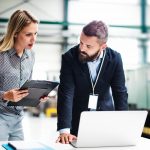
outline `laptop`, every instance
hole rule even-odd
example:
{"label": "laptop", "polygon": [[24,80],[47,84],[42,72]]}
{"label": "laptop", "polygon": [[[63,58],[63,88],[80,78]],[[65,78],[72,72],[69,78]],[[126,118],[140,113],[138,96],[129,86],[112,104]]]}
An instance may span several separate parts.
{"label": "laptop", "polygon": [[78,136],[76,141],[71,142],[71,145],[77,148],[92,147],[108,147],[112,146],[116,147],[121,146],[132,146],[137,144],[140,139],[146,119],[148,112],[144,110],[137,110],[135,111],[85,111],[81,113],[80,121],[79,125]]}

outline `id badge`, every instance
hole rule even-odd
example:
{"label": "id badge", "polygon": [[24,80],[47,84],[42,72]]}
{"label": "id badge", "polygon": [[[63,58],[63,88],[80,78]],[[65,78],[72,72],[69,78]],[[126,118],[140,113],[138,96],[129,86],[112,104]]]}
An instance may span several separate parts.
{"label": "id badge", "polygon": [[91,109],[96,109],[97,107],[98,95],[89,95],[89,99],[88,108]]}

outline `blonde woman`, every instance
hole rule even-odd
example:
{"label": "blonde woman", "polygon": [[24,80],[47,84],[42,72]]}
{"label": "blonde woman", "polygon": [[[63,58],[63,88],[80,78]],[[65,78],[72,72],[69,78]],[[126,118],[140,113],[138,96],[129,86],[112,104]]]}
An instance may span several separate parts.
{"label": "blonde woman", "polygon": [[38,28],[38,20],[29,13],[28,11],[24,10],[16,10],[12,15],[9,20],[6,34],[4,36],[0,42],[0,141],[19,140],[23,140],[24,138],[22,127],[23,109],[23,107],[7,106],[7,102],[10,101],[16,102],[28,95],[28,90],[18,90],[24,83],[27,80],[31,78],[33,68],[34,60],[34,54],[32,50],[31,50],[36,40]]}

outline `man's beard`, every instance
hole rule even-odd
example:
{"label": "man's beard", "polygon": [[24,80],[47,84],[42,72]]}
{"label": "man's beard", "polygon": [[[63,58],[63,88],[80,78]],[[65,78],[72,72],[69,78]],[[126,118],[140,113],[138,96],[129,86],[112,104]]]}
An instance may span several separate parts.
{"label": "man's beard", "polygon": [[95,60],[99,55],[99,49],[97,52],[90,56],[86,53],[85,52],[81,52],[79,48],[79,60],[83,63],[89,62]]}

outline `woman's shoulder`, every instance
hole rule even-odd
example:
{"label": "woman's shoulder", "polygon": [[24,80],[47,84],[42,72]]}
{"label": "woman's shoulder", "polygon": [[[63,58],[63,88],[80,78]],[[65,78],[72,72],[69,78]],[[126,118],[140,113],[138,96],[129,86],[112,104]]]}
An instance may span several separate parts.
{"label": "woman's shoulder", "polygon": [[26,49],[25,52],[29,57],[35,57],[35,52],[32,50]]}

